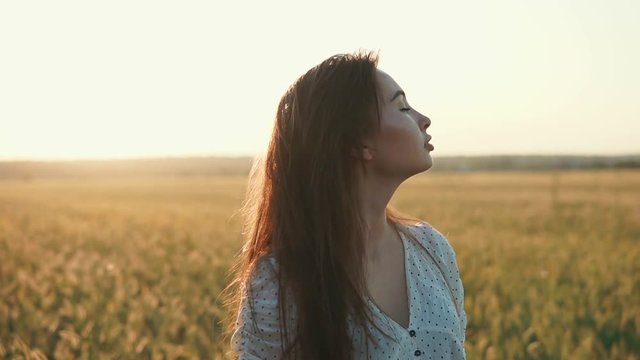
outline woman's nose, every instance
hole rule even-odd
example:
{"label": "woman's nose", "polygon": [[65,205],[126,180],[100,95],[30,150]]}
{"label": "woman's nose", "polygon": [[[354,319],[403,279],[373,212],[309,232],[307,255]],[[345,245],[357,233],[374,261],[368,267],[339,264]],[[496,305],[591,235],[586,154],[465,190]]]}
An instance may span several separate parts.
{"label": "woman's nose", "polygon": [[425,131],[430,125],[431,124],[431,120],[428,117],[421,114],[420,115],[420,126],[421,130]]}

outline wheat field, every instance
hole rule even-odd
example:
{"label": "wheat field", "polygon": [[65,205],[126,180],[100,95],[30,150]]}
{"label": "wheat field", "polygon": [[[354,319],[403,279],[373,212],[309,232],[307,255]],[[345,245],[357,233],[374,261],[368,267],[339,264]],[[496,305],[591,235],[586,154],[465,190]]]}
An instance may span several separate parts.
{"label": "wheat field", "polygon": [[[241,244],[239,209],[247,182],[245,177],[221,176],[217,177],[187,177],[10,180],[0,181],[0,357],[8,359],[198,359],[224,358],[229,346],[221,337],[221,322],[225,314],[220,292],[229,281],[228,269]],[[624,170],[586,171],[431,173],[411,178],[401,186],[391,202],[399,210],[428,221],[447,237],[456,251],[465,291],[465,307],[468,317],[466,351],[469,359],[640,359],[640,171]]]}

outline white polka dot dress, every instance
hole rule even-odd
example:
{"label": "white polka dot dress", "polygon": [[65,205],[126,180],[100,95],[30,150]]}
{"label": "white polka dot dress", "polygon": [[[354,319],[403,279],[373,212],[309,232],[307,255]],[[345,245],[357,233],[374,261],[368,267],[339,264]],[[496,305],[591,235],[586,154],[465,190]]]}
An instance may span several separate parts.
{"label": "white polka dot dress", "polygon": [[[428,359],[432,360],[453,359],[466,359],[464,347],[467,318],[464,308],[464,291],[457,263],[455,252],[446,238],[430,224],[422,222],[406,227],[416,236],[418,243],[400,232],[404,247],[406,276],[410,307],[409,316],[409,326],[405,328],[386,315],[371,299],[366,299],[372,311],[374,323],[395,340],[386,339],[371,323],[368,327],[378,344],[369,340],[369,359]],[[252,280],[255,318],[252,318],[247,298],[243,298],[241,308],[231,340],[231,348],[240,359],[279,359],[281,348],[279,329],[278,290],[276,274],[278,261],[270,254],[260,262]],[[363,329],[348,317],[349,332],[353,341],[353,359],[367,359],[363,342]],[[292,321],[295,317],[295,308],[290,308],[288,315]]]}

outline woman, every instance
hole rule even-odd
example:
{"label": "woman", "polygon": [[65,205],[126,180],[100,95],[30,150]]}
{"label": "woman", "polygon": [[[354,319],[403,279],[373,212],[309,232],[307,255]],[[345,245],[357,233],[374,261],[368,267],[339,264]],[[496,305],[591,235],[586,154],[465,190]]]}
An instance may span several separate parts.
{"label": "woman", "polygon": [[311,69],[292,84],[280,100],[266,157],[252,168],[249,191],[244,206],[246,243],[234,268],[238,276],[232,284],[237,289],[232,299],[236,309],[230,342],[234,354],[241,359],[395,359],[402,358],[464,359],[466,317],[463,300],[464,294],[454,251],[445,237],[428,223],[401,215],[387,206],[390,198],[404,180],[432,167],[430,136],[425,132],[432,120],[409,106],[402,88],[386,73],[377,68],[378,54],[360,52],[332,56]]}

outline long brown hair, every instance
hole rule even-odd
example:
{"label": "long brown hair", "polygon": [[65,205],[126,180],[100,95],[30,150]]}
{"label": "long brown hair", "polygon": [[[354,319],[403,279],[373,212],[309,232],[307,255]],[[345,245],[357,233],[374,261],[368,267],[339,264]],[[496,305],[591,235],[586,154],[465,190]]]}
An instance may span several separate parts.
{"label": "long brown hair", "polygon": [[[359,325],[373,324],[366,298],[364,258],[366,244],[364,223],[359,208],[356,167],[365,165],[356,150],[363,137],[379,130],[381,96],[376,77],[378,58],[376,52],[361,52],[334,55],[309,70],[290,86],[280,100],[269,145],[265,156],[253,165],[243,209],[245,243],[232,270],[235,276],[228,288],[236,289],[229,299],[237,314],[242,294],[242,285],[249,282],[256,265],[262,256],[273,253],[279,262],[278,283],[281,290],[288,289],[293,298],[285,297],[285,291],[279,291],[281,341],[285,346],[282,358],[320,359],[350,359],[352,343],[347,330],[347,314],[351,313]],[[405,232],[397,224],[416,220],[387,207],[386,215],[397,230]],[[294,301],[297,324],[287,324],[288,301]],[[364,325],[365,340],[373,338]],[[295,339],[289,339],[290,331],[295,330]],[[228,327],[226,337],[234,330]],[[230,318],[227,323],[233,325]]]}

